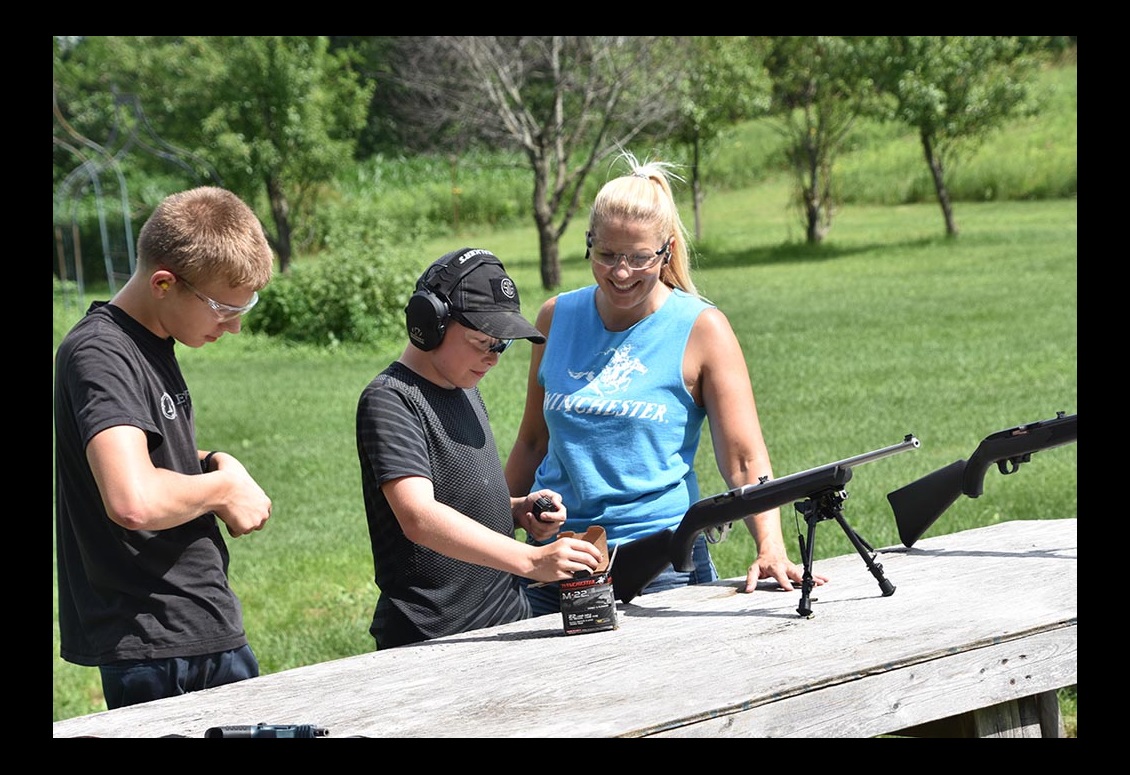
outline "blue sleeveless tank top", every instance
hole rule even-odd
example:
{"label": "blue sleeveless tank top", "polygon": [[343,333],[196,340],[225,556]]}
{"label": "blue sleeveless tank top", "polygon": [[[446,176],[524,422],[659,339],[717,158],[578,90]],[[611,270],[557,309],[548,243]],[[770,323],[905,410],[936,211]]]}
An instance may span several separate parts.
{"label": "blue sleeveless tank top", "polygon": [[676,288],[662,307],[627,330],[616,332],[606,330],[596,309],[595,285],[559,294],[538,378],[545,391],[543,411],[550,434],[547,455],[536,471],[534,489],[549,488],[561,493],[569,516],[562,529],[582,533],[593,524],[604,527],[610,544],[636,539],[678,524],[689,507],[700,498],[694,463],[706,410],[696,406],[683,381],[683,358],[690,331],[699,314],[711,305]]}

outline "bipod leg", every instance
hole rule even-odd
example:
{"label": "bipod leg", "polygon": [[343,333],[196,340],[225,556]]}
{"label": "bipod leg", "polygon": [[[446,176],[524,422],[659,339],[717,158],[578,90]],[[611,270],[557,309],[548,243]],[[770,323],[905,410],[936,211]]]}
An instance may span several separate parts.
{"label": "bipod leg", "polygon": [[820,516],[819,509],[812,499],[793,504],[797,511],[804,515],[807,526],[807,539],[803,536],[798,536],[803,567],[803,575],[801,587],[801,596],[797,611],[800,616],[807,618],[813,618],[810,596],[815,584],[812,569],[816,524],[825,517]]}
{"label": "bipod leg", "polygon": [[866,564],[869,570],[878,583],[883,596],[892,596],[897,588],[884,576],[882,565],[874,560],[874,550],[847,522],[843,516],[841,510],[837,509],[834,517]]}

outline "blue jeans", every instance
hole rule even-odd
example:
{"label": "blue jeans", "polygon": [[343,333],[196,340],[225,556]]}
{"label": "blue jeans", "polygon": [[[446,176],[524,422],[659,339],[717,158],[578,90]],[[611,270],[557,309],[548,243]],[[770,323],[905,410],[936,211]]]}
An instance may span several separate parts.
{"label": "blue jeans", "polygon": [[[709,552],[708,545],[704,536],[700,534],[695,541],[692,552],[693,569],[689,572],[678,572],[670,564],[653,580],[639,594],[648,594],[696,584],[707,583],[718,579],[718,574]],[[560,612],[559,584],[549,584],[539,587],[531,587],[532,581],[523,577],[521,581],[532,607],[533,617]],[[615,579],[615,565],[611,572]]]}
{"label": "blue jeans", "polygon": [[104,697],[108,710],[231,683],[259,676],[259,664],[249,645],[237,649],[199,656],[144,660],[124,660],[100,666]]}

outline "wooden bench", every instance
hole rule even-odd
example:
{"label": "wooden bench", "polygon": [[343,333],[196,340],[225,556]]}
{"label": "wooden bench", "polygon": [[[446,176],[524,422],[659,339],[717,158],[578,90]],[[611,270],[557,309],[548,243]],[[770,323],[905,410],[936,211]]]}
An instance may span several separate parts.
{"label": "wooden bench", "polygon": [[815,561],[814,569],[832,580],[812,593],[812,618],[797,615],[800,591],[785,592],[768,583],[751,595],[741,592],[743,578],[637,597],[629,604],[618,604],[619,628],[567,637],[557,615],[294,669],[180,697],[54,722],[53,737],[203,737],[207,728],[257,724],[310,724],[327,728],[329,737],[867,737],[883,735],[1009,737],[1057,737],[1063,734],[1055,690],[1077,684],[1077,519],[1007,522],[879,550],[877,559],[896,592],[885,598],[858,553]]}

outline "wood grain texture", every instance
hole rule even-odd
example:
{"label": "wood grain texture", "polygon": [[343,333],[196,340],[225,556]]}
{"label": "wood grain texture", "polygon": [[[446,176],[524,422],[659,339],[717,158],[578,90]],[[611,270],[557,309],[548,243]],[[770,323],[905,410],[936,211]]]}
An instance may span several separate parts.
{"label": "wood grain texture", "polygon": [[566,636],[558,615],[299,668],[188,695],[53,723],[53,737],[202,737],[209,726],[312,723],[329,729],[329,737],[559,737],[654,736],[865,737],[894,732],[981,736],[1034,736],[1059,721],[1038,699],[1042,694],[1077,683],[1077,519],[1008,522],[879,550],[877,559],[897,591],[885,598],[858,553],[817,561],[814,569],[831,580],[812,592],[812,618],[798,616],[799,591],[786,592],[767,582],[752,594],[743,593],[744,578],[638,597],[619,608],[619,628],[612,631]]}

